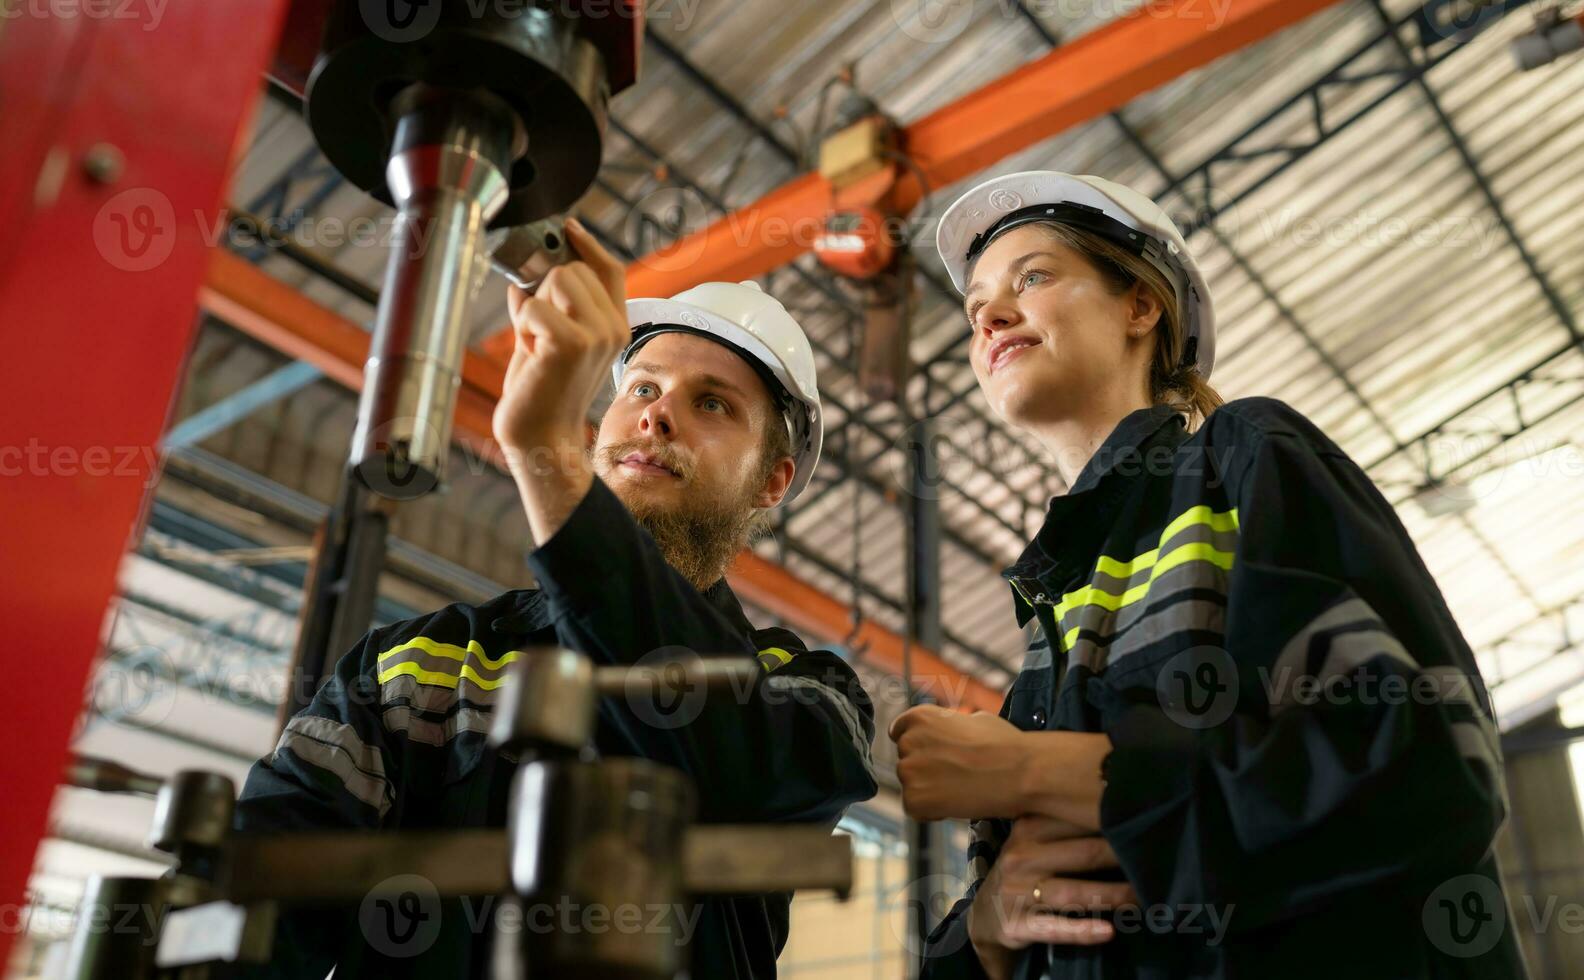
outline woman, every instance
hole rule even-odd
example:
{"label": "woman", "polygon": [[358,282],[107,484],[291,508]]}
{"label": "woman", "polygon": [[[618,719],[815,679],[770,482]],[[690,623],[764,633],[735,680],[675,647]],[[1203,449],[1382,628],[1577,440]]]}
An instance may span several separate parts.
{"label": "woman", "polygon": [[1034,171],[996,178],[970,190],[942,217],[937,242],[953,282],[965,295],[973,368],[986,399],[999,417],[1043,442],[1069,490],[1051,500],[1044,527],[1008,571],[1018,622],[1039,627],[999,717],[916,707],[893,724],[906,809],[918,819],[973,818],[972,887],[929,939],[927,977],[1295,977],[1522,977],[1491,845],[1506,812],[1496,729],[1474,658],[1396,515],[1362,471],[1315,426],[1282,402],[1257,397],[1224,404],[1209,385],[1216,324],[1207,286],[1173,221],[1143,194],[1096,177]]}

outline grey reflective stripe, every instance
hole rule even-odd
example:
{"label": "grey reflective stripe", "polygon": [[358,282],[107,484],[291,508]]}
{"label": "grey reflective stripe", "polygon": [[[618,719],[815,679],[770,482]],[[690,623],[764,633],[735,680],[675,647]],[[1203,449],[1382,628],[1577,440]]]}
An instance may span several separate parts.
{"label": "grey reflective stripe", "polygon": [[1463,756],[1481,763],[1488,769],[1494,782],[1499,785],[1503,783],[1503,768],[1499,753],[1499,746],[1489,725],[1482,720],[1476,721],[1457,721],[1452,724],[1451,729],[1454,741]]}
{"label": "grey reflective stripe", "polygon": [[318,716],[298,715],[289,720],[272,757],[272,762],[278,760],[281,751],[287,751],[303,762],[336,775],[348,793],[377,811],[382,819],[391,806],[394,791],[386,777],[380,749],[365,744],[351,726]]}
{"label": "grey reflective stripe", "polygon": [[1076,628],[1094,633],[1093,640],[1103,640],[1132,626],[1179,593],[1193,589],[1212,590],[1224,596],[1228,591],[1228,572],[1207,560],[1192,559],[1165,572],[1151,584],[1147,595],[1114,611],[1098,605],[1086,604],[1069,611],[1063,618],[1060,628],[1064,634]]}
{"label": "grey reflective stripe", "polygon": [[797,688],[814,691],[833,706],[844,724],[867,773],[873,779],[875,775],[870,750],[869,740],[857,710],[847,698],[824,684],[809,678],[797,676],[784,676],[771,674],[764,683],[778,690]]}
{"label": "grey reflective stripe", "polygon": [[[1224,596],[1227,591],[1227,572],[1204,560],[1192,560],[1167,572],[1152,585],[1149,595],[1113,613],[1097,606],[1085,607],[1071,616],[1067,630],[1076,627],[1096,634],[1091,636],[1081,632],[1066,655],[1068,666],[1083,665],[1098,673],[1125,656],[1178,631],[1195,630],[1225,633],[1225,601],[1178,598],[1182,593],[1195,590],[1216,592]],[[1120,637],[1113,643],[1101,645],[1112,637]]]}
{"label": "grey reflective stripe", "polygon": [[1435,688],[1439,693],[1439,700],[1444,703],[1467,706],[1475,714],[1488,723],[1490,719],[1482,703],[1475,695],[1475,681],[1466,673],[1452,665],[1425,666],[1421,672],[1432,677],[1436,680]]}
{"label": "grey reflective stripe", "polygon": [[380,685],[382,705],[389,705],[397,701],[409,702],[412,706],[427,712],[446,712],[461,699],[480,707],[492,707],[497,695],[497,690],[487,689],[471,684],[459,694],[457,689],[421,683],[415,678],[407,675],[398,675],[389,678]]}
{"label": "grey reflective stripe", "polygon": [[[1237,530],[1216,531],[1208,524],[1193,523],[1179,531],[1157,550],[1157,560],[1124,579],[1096,570],[1086,585],[1118,597],[1130,590],[1147,586],[1147,593],[1115,610],[1089,602],[1068,610],[1062,617],[1046,651],[1030,647],[1021,670],[1046,670],[1063,643],[1062,637],[1076,629],[1093,635],[1079,638],[1065,655],[1069,665],[1081,664],[1098,673],[1119,657],[1182,628],[1224,632],[1224,610],[1205,608],[1213,603],[1202,602],[1187,610],[1177,610],[1176,605],[1160,608],[1177,594],[1194,589],[1211,589],[1224,596],[1228,590],[1228,572],[1204,558],[1192,558],[1153,578],[1158,561],[1184,545],[1205,544],[1220,552],[1235,553],[1240,538]],[[1151,619],[1154,612],[1165,618],[1150,625],[1138,638],[1114,649],[1100,646],[1111,637],[1126,630],[1133,632],[1141,621]]]}
{"label": "grey reflective stripe", "polygon": [[385,709],[382,716],[382,723],[386,729],[394,734],[401,734],[413,741],[435,746],[445,746],[459,733],[466,732],[488,734],[491,725],[492,713],[489,709],[479,710],[464,704],[443,722],[423,718],[417,711],[405,705],[397,705]]}
{"label": "grey reflective stripe", "polygon": [[[1121,659],[1178,632],[1189,630],[1225,633],[1225,603],[1212,600],[1198,599],[1184,599],[1175,602],[1156,612],[1147,614],[1112,643],[1104,652],[1103,664],[1113,666]],[[1081,639],[1075,644],[1073,655],[1075,659],[1082,657],[1081,650],[1086,643],[1093,647],[1093,641]]]}
{"label": "grey reflective stripe", "polygon": [[1322,664],[1320,675],[1322,681],[1346,675],[1380,656],[1385,656],[1397,661],[1410,671],[1417,670],[1418,664],[1396,637],[1382,628],[1335,633],[1330,639],[1326,656]]}
{"label": "grey reflective stripe", "polygon": [[[1398,661],[1411,672],[1418,669],[1417,663],[1397,639],[1385,629],[1385,625],[1373,608],[1364,599],[1355,596],[1324,611],[1289,638],[1270,669],[1270,677],[1275,680],[1272,704],[1273,713],[1296,705],[1300,679],[1309,676],[1307,670],[1313,641],[1322,634],[1333,633],[1327,641],[1325,656],[1316,681],[1322,684],[1350,673],[1376,657],[1385,656]],[[1334,631],[1357,626],[1372,627],[1344,632]]]}
{"label": "grey reflective stripe", "polygon": [[[382,725],[390,733],[403,735],[416,742],[438,746],[446,745],[460,732],[487,733],[491,723],[493,702],[496,698],[496,690],[482,688],[471,683],[459,694],[458,689],[422,683],[410,675],[400,674],[387,678],[380,686]],[[424,718],[419,712],[442,714],[449,713],[453,712],[444,722]]]}
{"label": "grey reflective stripe", "polygon": [[1311,642],[1317,634],[1336,630],[1344,627],[1362,625],[1384,628],[1384,623],[1369,604],[1360,597],[1355,597],[1327,608],[1287,640],[1272,666],[1272,676],[1303,675],[1308,665]]}
{"label": "grey reflective stripe", "polygon": [[1049,638],[1045,636],[1044,628],[1036,623],[1035,628],[1035,635],[1037,639],[1030,643],[1026,651],[1020,672],[1037,671],[1043,672],[1049,669],[1053,661],[1052,646]]}

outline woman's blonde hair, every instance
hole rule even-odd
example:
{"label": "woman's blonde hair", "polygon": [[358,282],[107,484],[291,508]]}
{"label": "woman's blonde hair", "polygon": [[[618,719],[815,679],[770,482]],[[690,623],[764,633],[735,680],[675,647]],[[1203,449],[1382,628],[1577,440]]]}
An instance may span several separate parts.
{"label": "woman's blonde hair", "polygon": [[1176,291],[1163,273],[1148,261],[1090,232],[1053,222],[1038,222],[1039,226],[1057,241],[1080,253],[1098,270],[1115,296],[1122,293],[1139,281],[1161,302],[1163,323],[1155,330],[1157,340],[1151,363],[1149,383],[1151,401],[1156,404],[1169,404],[1187,416],[1189,429],[1195,429],[1217,408],[1224,404],[1224,399],[1192,365],[1184,364],[1183,353],[1187,338]]}

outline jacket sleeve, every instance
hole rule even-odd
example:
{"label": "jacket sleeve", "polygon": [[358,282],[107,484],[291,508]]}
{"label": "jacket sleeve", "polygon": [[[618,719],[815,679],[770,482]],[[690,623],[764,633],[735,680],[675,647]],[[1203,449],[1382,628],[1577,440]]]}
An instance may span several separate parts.
{"label": "jacket sleeve", "polygon": [[1278,402],[1261,399],[1233,404],[1211,416],[1210,455],[1232,461],[1226,475],[1239,530],[1234,562],[1226,574],[1225,652],[1189,662],[1169,659],[1161,673],[1194,672],[1203,686],[1198,710],[1151,691],[1116,707],[1106,728],[1114,743],[1102,805],[1102,829],[1144,905],[1225,909],[1231,934],[1293,919],[1346,893],[1382,886],[1395,896],[1425,896],[1452,876],[1472,871],[1488,852],[1506,813],[1501,761],[1490,705],[1475,659],[1395,513],[1361,469],[1306,420]]}
{"label": "jacket sleeve", "polygon": [[967,928],[969,911],[977,885],[971,888],[964,898],[958,901],[928,937],[920,976],[922,980],[988,980],[988,976],[968,936]]}
{"label": "jacket sleeve", "polygon": [[765,670],[746,688],[688,692],[674,712],[663,714],[636,698],[606,700],[601,707],[645,756],[686,771],[696,781],[700,818],[711,822],[780,820],[835,823],[847,805],[871,797],[877,789],[869,754],[874,732],[873,709],[851,668],[832,653],[806,650],[788,631],[774,631],[775,645],[762,652],[753,634],[732,622],[663,559],[653,541],[598,478],[564,525],[529,558],[529,565],[551,602],[560,643],[608,664],[659,663],[688,651],[707,656],[738,654],[758,658]]}
{"label": "jacket sleeve", "polygon": [[976,820],[971,822],[973,837],[968,849],[968,869],[972,881],[964,895],[949,911],[927,938],[920,976],[921,980],[987,980],[988,976],[968,935],[968,915],[975,897],[997,855],[990,820]]}
{"label": "jacket sleeve", "polygon": [[[378,718],[379,692],[374,668],[375,646],[372,633],[339,661],[333,674],[306,708],[290,719],[272,753],[253,765],[237,802],[235,826],[241,832],[379,829],[396,799],[395,775],[401,771],[402,760],[397,740],[388,736]],[[337,908],[287,908],[280,916],[270,964],[241,970],[239,976],[250,978],[322,978],[327,974],[350,937],[359,935],[354,910]]]}

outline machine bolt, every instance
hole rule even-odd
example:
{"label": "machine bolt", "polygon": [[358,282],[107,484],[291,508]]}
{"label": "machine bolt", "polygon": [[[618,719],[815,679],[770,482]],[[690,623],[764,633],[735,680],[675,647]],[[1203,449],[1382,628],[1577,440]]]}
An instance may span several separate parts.
{"label": "machine bolt", "polygon": [[120,180],[125,170],[125,157],[121,150],[112,144],[101,142],[95,144],[87,150],[83,158],[83,168],[89,179],[97,183],[107,185],[113,184]]}

